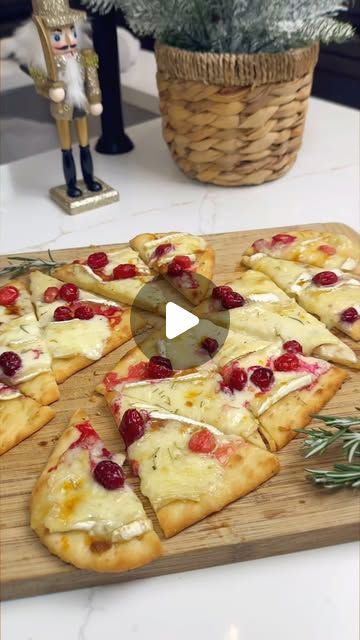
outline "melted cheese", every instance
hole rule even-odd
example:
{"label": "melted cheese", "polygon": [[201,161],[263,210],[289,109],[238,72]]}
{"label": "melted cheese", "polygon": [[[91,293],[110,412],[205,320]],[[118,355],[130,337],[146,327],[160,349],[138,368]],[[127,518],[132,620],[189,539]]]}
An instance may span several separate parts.
{"label": "melted cheese", "polygon": [[[21,366],[15,374],[8,379],[12,383],[17,384],[32,379],[41,373],[51,371],[51,359],[42,337],[41,332],[32,308],[22,316],[8,316],[5,322],[0,325],[0,356],[3,352],[12,351],[19,355],[21,359]],[[29,302],[29,298],[24,296],[24,300],[23,309],[28,306],[25,301]]]}
{"label": "melted cheese", "polygon": [[[304,364],[303,370],[286,372],[278,371],[273,370],[274,378],[274,383],[267,392],[261,392],[258,387],[249,381],[249,386],[252,392],[250,400],[250,408],[256,416],[260,416],[268,409],[280,400],[294,391],[299,390],[313,383],[324,373],[329,370],[330,366],[327,362],[313,358],[298,357]],[[283,353],[281,344],[275,343],[261,352],[244,357],[238,361],[239,366],[246,369],[255,366],[269,367],[269,361],[272,361]]]}
{"label": "melted cheese", "polygon": [[10,400],[19,397],[21,397],[21,393],[16,389],[5,384],[1,382],[0,383],[0,401],[4,400]]}
{"label": "melted cheese", "polygon": [[44,519],[44,525],[52,533],[68,532],[78,530],[88,532],[95,537],[109,537],[113,542],[130,540],[152,529],[151,523],[147,517],[139,500],[130,488],[126,485],[120,489],[108,491],[95,481],[90,471],[88,454],[86,450],[78,448],[66,452],[58,466],[48,474],[48,509]]}
{"label": "melted cheese", "polygon": [[[148,428],[142,438],[136,441],[129,447],[128,452],[131,460],[136,460],[139,464],[139,473],[141,480],[141,491],[150,501],[156,510],[176,500],[182,500],[199,501],[204,494],[210,494],[216,491],[222,483],[224,475],[224,470],[220,463],[212,455],[193,453],[188,447],[188,443],[191,436],[198,428],[185,421],[171,420],[164,420],[162,425]],[[217,437],[221,443],[230,441],[219,434]]]}
{"label": "melted cheese", "polygon": [[257,430],[258,424],[246,407],[246,402],[250,399],[252,394],[246,390],[233,394],[229,392],[222,391],[220,385],[222,379],[220,375],[213,372],[203,372],[173,379],[157,380],[153,383],[149,382],[134,383],[125,385],[122,394],[136,406],[136,401],[156,406],[173,413],[178,413],[183,416],[199,422],[211,423],[224,433],[240,435],[247,437]]}
{"label": "melted cheese", "polygon": [[[353,270],[360,262],[360,250],[359,245],[346,236],[338,233],[318,232],[310,230],[301,230],[290,235],[295,236],[295,240],[288,244],[276,243],[272,243],[271,239],[259,241],[257,247],[267,255],[286,260],[301,262],[305,264],[309,264],[326,269],[340,268],[346,270]],[[325,245],[331,246],[336,251],[331,255],[319,248]]]}
{"label": "melted cheese", "polygon": [[[187,255],[194,262],[196,259],[196,253],[206,249],[206,243],[203,238],[189,234],[179,233],[172,233],[149,241],[144,244],[144,249],[143,249],[146,262],[150,262],[154,263],[158,266],[171,262],[175,255]],[[167,253],[161,256],[152,259],[155,250],[159,245],[171,243],[174,247]]]}
{"label": "melted cheese", "polygon": [[50,352],[54,358],[65,358],[72,357],[76,355],[82,355],[91,360],[98,360],[103,354],[104,347],[111,333],[110,325],[106,317],[96,315],[92,319],[84,321],[77,319],[60,322],[52,322],[45,326],[44,332]]}

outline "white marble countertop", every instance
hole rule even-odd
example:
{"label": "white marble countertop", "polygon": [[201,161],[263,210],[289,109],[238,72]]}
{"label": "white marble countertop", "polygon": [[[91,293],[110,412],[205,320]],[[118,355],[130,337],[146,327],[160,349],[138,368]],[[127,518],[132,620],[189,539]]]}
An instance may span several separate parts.
{"label": "white marble countertop", "polygon": [[[127,156],[113,157],[95,155],[96,173],[120,191],[121,202],[100,210],[72,217],[66,215],[46,198],[47,188],[61,182],[60,155],[54,151],[1,167],[0,252],[5,253],[123,241],[142,231],[186,230],[197,234],[326,221],[339,221],[360,229],[359,178],[359,114],[353,110],[311,99],[303,148],[293,169],[281,180],[258,187],[225,189],[189,181],[175,167],[160,136],[160,120],[154,120],[128,130],[136,146],[135,151]],[[94,640],[100,636],[130,640],[256,640],[275,637],[279,640],[323,640],[358,640],[357,616],[359,576],[358,545],[348,544],[339,546],[129,583],[4,603],[2,609],[2,627],[4,640]]]}

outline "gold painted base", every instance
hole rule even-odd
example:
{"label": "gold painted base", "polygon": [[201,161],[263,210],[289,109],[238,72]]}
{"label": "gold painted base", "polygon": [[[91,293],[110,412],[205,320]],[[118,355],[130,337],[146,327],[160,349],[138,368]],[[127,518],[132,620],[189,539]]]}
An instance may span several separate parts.
{"label": "gold painted base", "polygon": [[93,210],[100,207],[119,201],[119,193],[100,179],[96,177],[94,179],[102,185],[102,191],[96,192],[89,191],[83,181],[81,180],[77,182],[78,188],[82,191],[82,195],[77,198],[70,198],[67,194],[66,189],[66,185],[61,185],[50,189],[49,194],[52,200],[56,202],[66,213],[72,215]]}

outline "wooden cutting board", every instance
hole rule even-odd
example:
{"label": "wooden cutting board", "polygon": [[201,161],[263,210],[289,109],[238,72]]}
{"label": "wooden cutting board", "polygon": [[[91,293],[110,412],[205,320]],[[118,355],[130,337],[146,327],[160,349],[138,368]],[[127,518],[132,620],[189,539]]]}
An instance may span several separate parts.
{"label": "wooden cutting board", "polygon": [[[54,405],[57,411],[55,419],[33,436],[2,456],[0,460],[1,556],[2,599],[7,599],[111,583],[234,562],[356,540],[359,534],[359,495],[352,489],[331,491],[315,486],[305,478],[304,468],[308,466],[329,468],[334,462],[343,460],[341,449],[335,447],[321,458],[313,459],[305,463],[299,440],[292,441],[280,454],[281,469],[280,474],[249,495],[193,526],[164,543],[164,555],[152,564],[125,574],[100,574],[78,570],[49,554],[29,527],[29,503],[31,490],[55,443],[74,411],[81,407],[86,409],[107,446],[116,450],[119,446],[119,439],[104,399],[94,394],[94,388],[103,376],[118,360],[121,353],[129,348],[129,344],[72,377],[61,386],[61,399]],[[220,283],[232,278],[240,269],[239,262],[242,252],[257,238],[290,229],[286,228],[248,231],[213,235],[206,237],[216,252],[215,282]],[[360,405],[360,372],[352,371],[343,387],[322,413],[337,415],[354,415],[356,406]],[[90,248],[53,251],[58,260],[71,260],[87,255]],[[344,233],[353,238],[359,236],[343,224],[328,223],[308,227]],[[153,520],[155,528],[162,537],[150,507],[146,506],[146,510]],[[98,248],[106,250],[115,246]]]}

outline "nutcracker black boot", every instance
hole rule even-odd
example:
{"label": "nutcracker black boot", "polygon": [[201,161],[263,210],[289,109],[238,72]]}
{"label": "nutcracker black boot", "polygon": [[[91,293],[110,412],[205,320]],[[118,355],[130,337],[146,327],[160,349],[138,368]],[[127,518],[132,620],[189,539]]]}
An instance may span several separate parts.
{"label": "nutcracker black boot", "polygon": [[83,177],[87,187],[91,191],[96,192],[102,190],[102,187],[100,183],[94,180],[93,171],[93,164],[89,145],[85,146],[80,146],[80,158]]}
{"label": "nutcracker black boot", "polygon": [[82,191],[77,187],[76,182],[76,170],[75,163],[73,158],[72,149],[68,150],[62,150],[63,163],[63,167],[64,175],[67,187],[67,195],[72,198],[78,197],[82,195]]}

